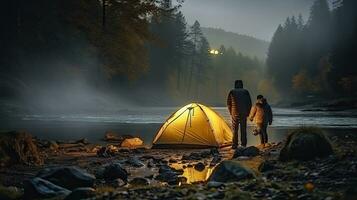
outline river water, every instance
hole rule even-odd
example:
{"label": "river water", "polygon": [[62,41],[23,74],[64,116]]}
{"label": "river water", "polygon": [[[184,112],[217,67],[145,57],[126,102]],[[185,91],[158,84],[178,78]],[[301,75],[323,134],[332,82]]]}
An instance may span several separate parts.
{"label": "river water", "polygon": [[[37,137],[41,138],[59,140],[69,140],[73,139],[86,138],[94,142],[100,141],[106,131],[111,130],[123,134],[129,134],[139,136],[144,139],[146,144],[150,144],[152,139],[164,121],[174,112],[179,108],[177,107],[147,107],[143,108],[121,109],[105,113],[77,114],[42,114],[18,115],[13,119],[2,123],[0,129],[5,130],[27,130]],[[287,130],[295,127],[306,126],[318,126],[329,132],[346,132],[351,133],[357,131],[357,113],[352,111],[336,111],[332,112],[320,111],[302,111],[295,109],[277,108],[273,108],[274,120],[273,124],[269,129],[271,141],[281,141],[288,131]],[[230,117],[226,107],[213,107],[229,124],[230,122]],[[254,144],[258,142],[257,138],[248,133],[248,138],[250,144]],[[253,124],[249,124],[249,130],[250,132]]]}

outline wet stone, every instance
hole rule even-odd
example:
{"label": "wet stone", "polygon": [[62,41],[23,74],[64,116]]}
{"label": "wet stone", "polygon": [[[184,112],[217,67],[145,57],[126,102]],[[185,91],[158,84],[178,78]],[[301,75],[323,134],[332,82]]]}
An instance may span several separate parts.
{"label": "wet stone", "polygon": [[213,181],[209,181],[207,184],[207,187],[210,188],[219,188],[224,186],[224,183],[220,182]]}
{"label": "wet stone", "polygon": [[138,168],[145,166],[137,157],[130,157],[125,163],[130,165],[131,166]]}
{"label": "wet stone", "polygon": [[122,167],[119,163],[112,163],[114,164],[110,164],[104,167],[103,174],[103,178],[107,181],[112,181],[119,178],[125,182],[127,182],[128,175],[129,175],[127,171],[123,168]]}
{"label": "wet stone", "polygon": [[45,198],[49,198],[69,195],[70,191],[66,189],[41,178],[36,177],[36,178],[31,179],[24,182],[24,196],[29,199]]}
{"label": "wet stone", "polygon": [[84,170],[80,168],[76,167],[56,167],[52,168],[47,168],[40,171],[36,176],[42,178],[62,187],[69,189],[74,189],[80,187],[92,187],[96,178],[95,177],[94,175],[88,173]]}
{"label": "wet stone", "polygon": [[234,153],[233,158],[244,157],[242,156],[247,157],[254,157],[259,155],[260,154],[260,150],[256,147],[254,146],[250,146],[246,148],[242,147],[237,148]]}
{"label": "wet stone", "polygon": [[240,181],[246,179],[254,178],[255,177],[252,171],[242,166],[239,162],[230,160],[228,160],[221,162],[214,170],[209,179],[209,181],[225,182],[233,182]]}
{"label": "wet stone", "polygon": [[171,158],[171,160],[170,158],[168,162],[171,163],[177,163],[177,160]]}
{"label": "wet stone", "polygon": [[136,177],[129,182],[131,185],[137,186],[141,186],[148,185],[150,184],[150,181],[148,179],[139,177]]}
{"label": "wet stone", "polygon": [[312,160],[316,158],[326,157],[334,153],[331,144],[327,138],[321,130],[316,128],[301,128],[295,130],[289,135],[285,144],[283,148],[280,152],[279,159],[283,161],[295,160],[304,161]]}
{"label": "wet stone", "polygon": [[195,163],[194,169],[198,171],[203,171],[205,169],[205,165],[201,162],[200,162],[196,164]]}

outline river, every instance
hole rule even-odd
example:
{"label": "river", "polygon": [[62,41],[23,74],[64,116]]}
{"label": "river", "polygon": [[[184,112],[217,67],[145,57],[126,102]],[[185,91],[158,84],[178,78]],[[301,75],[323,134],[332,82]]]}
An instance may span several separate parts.
{"label": "river", "polygon": [[[130,134],[143,138],[146,144],[150,145],[153,137],[167,117],[179,107],[146,107],[144,108],[121,109],[104,113],[78,114],[18,114],[10,120],[4,120],[0,127],[3,130],[26,130],[40,138],[55,140],[73,140],[81,138],[86,138],[92,142],[100,142],[106,131],[111,130],[123,134]],[[270,141],[277,142],[282,140],[289,131],[289,129],[302,126],[317,126],[329,133],[354,133],[357,128],[357,113],[352,111],[336,111],[332,112],[320,111],[302,111],[297,109],[277,108],[273,107],[274,119],[273,125],[269,129],[269,133]],[[230,122],[230,117],[226,108],[222,107],[212,107],[228,122]],[[258,143],[258,138],[250,134],[253,124],[249,124],[248,144],[254,144]]]}

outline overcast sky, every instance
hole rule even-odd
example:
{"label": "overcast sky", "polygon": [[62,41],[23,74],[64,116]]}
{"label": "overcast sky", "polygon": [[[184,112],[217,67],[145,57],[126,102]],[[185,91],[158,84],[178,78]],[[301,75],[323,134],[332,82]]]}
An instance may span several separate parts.
{"label": "overcast sky", "polygon": [[269,41],[277,28],[278,24],[283,23],[288,16],[297,15],[301,13],[306,21],[309,15],[310,8],[314,0],[185,0],[181,9],[185,16],[188,23],[191,24],[196,20],[200,21],[201,26],[208,27],[221,28],[228,31],[244,34]]}

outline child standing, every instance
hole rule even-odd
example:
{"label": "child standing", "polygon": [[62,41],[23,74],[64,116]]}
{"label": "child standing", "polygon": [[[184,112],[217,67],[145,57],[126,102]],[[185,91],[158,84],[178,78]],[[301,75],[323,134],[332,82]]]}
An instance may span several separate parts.
{"label": "child standing", "polygon": [[267,101],[262,95],[258,95],[257,98],[256,104],[252,107],[249,117],[250,121],[254,121],[257,127],[258,131],[258,133],[260,136],[261,145],[260,146],[264,148],[264,147],[268,146],[268,139],[267,130],[268,124],[271,125],[272,123],[273,117],[271,108]]}

